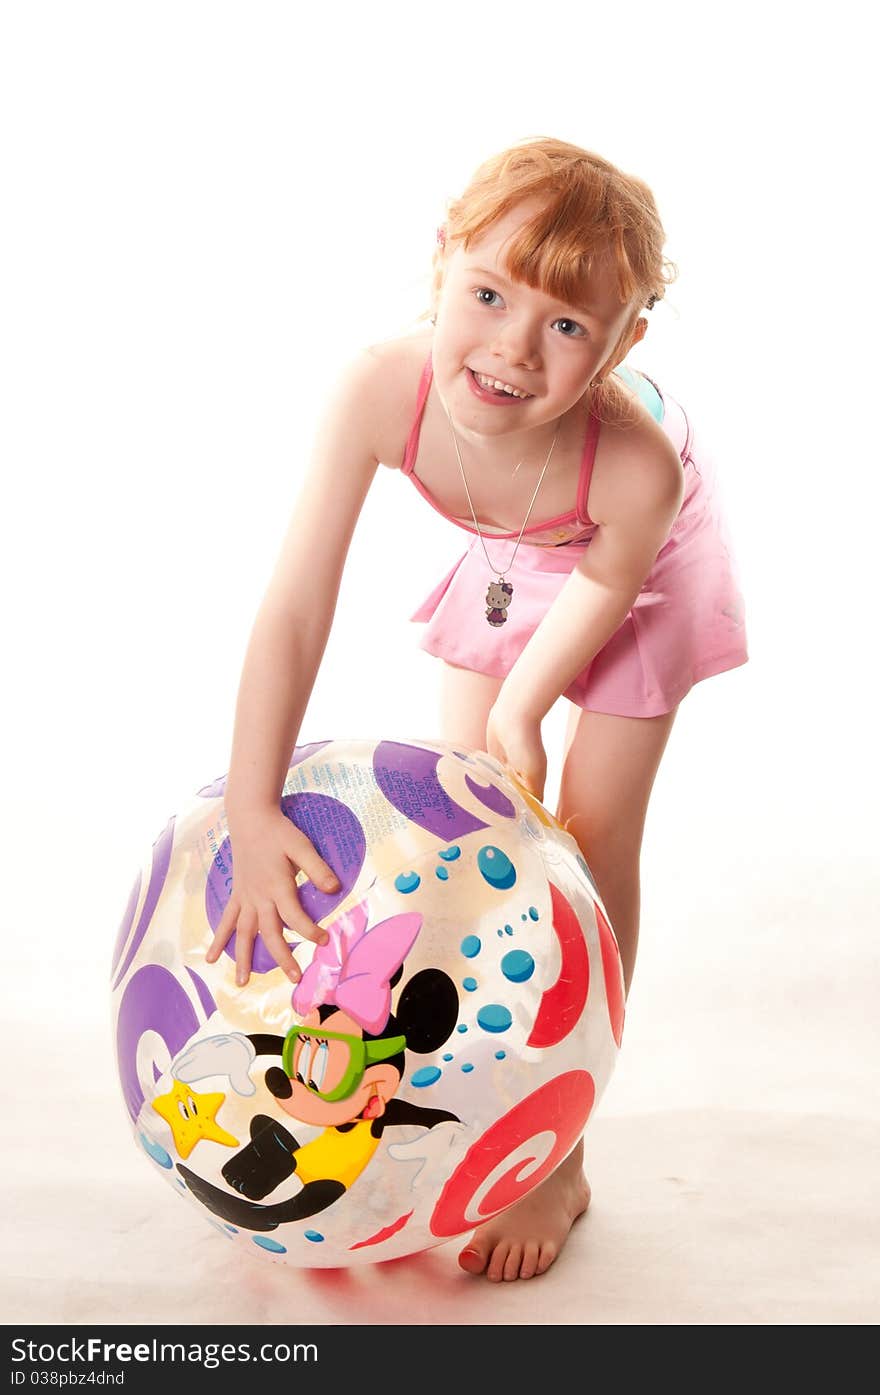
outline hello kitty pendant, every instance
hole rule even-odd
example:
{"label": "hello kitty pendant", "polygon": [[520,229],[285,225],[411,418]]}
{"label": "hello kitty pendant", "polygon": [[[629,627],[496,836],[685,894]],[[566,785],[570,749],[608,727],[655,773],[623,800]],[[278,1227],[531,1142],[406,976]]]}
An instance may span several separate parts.
{"label": "hello kitty pendant", "polygon": [[489,624],[496,628],[507,621],[507,611],[511,603],[513,592],[513,587],[511,583],[505,582],[500,575],[497,582],[490,584],[485,599],[487,608],[486,613],[486,618]]}

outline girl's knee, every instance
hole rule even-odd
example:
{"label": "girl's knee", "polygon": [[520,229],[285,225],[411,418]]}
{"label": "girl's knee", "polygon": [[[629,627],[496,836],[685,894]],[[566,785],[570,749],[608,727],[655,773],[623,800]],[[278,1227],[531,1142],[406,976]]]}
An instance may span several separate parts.
{"label": "girl's knee", "polygon": [[575,839],[591,866],[590,858],[598,864],[616,866],[638,866],[645,822],[645,811],[615,811],[569,808],[561,800],[557,816],[558,820]]}
{"label": "girl's knee", "polygon": [[561,779],[558,818],[580,842],[609,850],[616,857],[624,856],[627,849],[636,857],[640,847],[653,784],[674,719],[675,712],[653,719],[630,719],[582,711],[573,716]]}

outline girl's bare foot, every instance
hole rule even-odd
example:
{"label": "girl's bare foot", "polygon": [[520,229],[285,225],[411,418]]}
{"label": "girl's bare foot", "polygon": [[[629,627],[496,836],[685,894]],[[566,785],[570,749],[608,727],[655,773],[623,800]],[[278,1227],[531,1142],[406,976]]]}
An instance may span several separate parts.
{"label": "girl's bare foot", "polygon": [[459,1266],[473,1274],[485,1273],[490,1280],[495,1281],[529,1278],[545,1272],[557,1257],[575,1220],[586,1211],[590,1200],[590,1187],[583,1173],[583,1143],[582,1139],[571,1154],[531,1193],[494,1219],[478,1227],[468,1244],[459,1255]]}

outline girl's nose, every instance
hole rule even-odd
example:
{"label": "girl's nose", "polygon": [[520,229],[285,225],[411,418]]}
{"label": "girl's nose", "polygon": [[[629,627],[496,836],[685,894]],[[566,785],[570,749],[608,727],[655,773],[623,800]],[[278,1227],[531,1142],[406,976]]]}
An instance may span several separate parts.
{"label": "girl's nose", "polygon": [[522,367],[528,369],[537,369],[540,365],[540,353],[536,334],[532,326],[523,321],[508,320],[506,324],[500,328],[491,347],[491,351],[498,354],[512,367]]}

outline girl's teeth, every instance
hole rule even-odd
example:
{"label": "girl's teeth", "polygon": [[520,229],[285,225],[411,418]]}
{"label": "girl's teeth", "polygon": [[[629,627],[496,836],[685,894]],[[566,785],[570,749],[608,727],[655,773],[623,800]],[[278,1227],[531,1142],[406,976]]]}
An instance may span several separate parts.
{"label": "girl's teeth", "polygon": [[484,375],[476,374],[477,380],[485,387],[504,391],[511,395],[520,398],[525,398],[530,395],[520,391],[498,380],[490,379]]}

